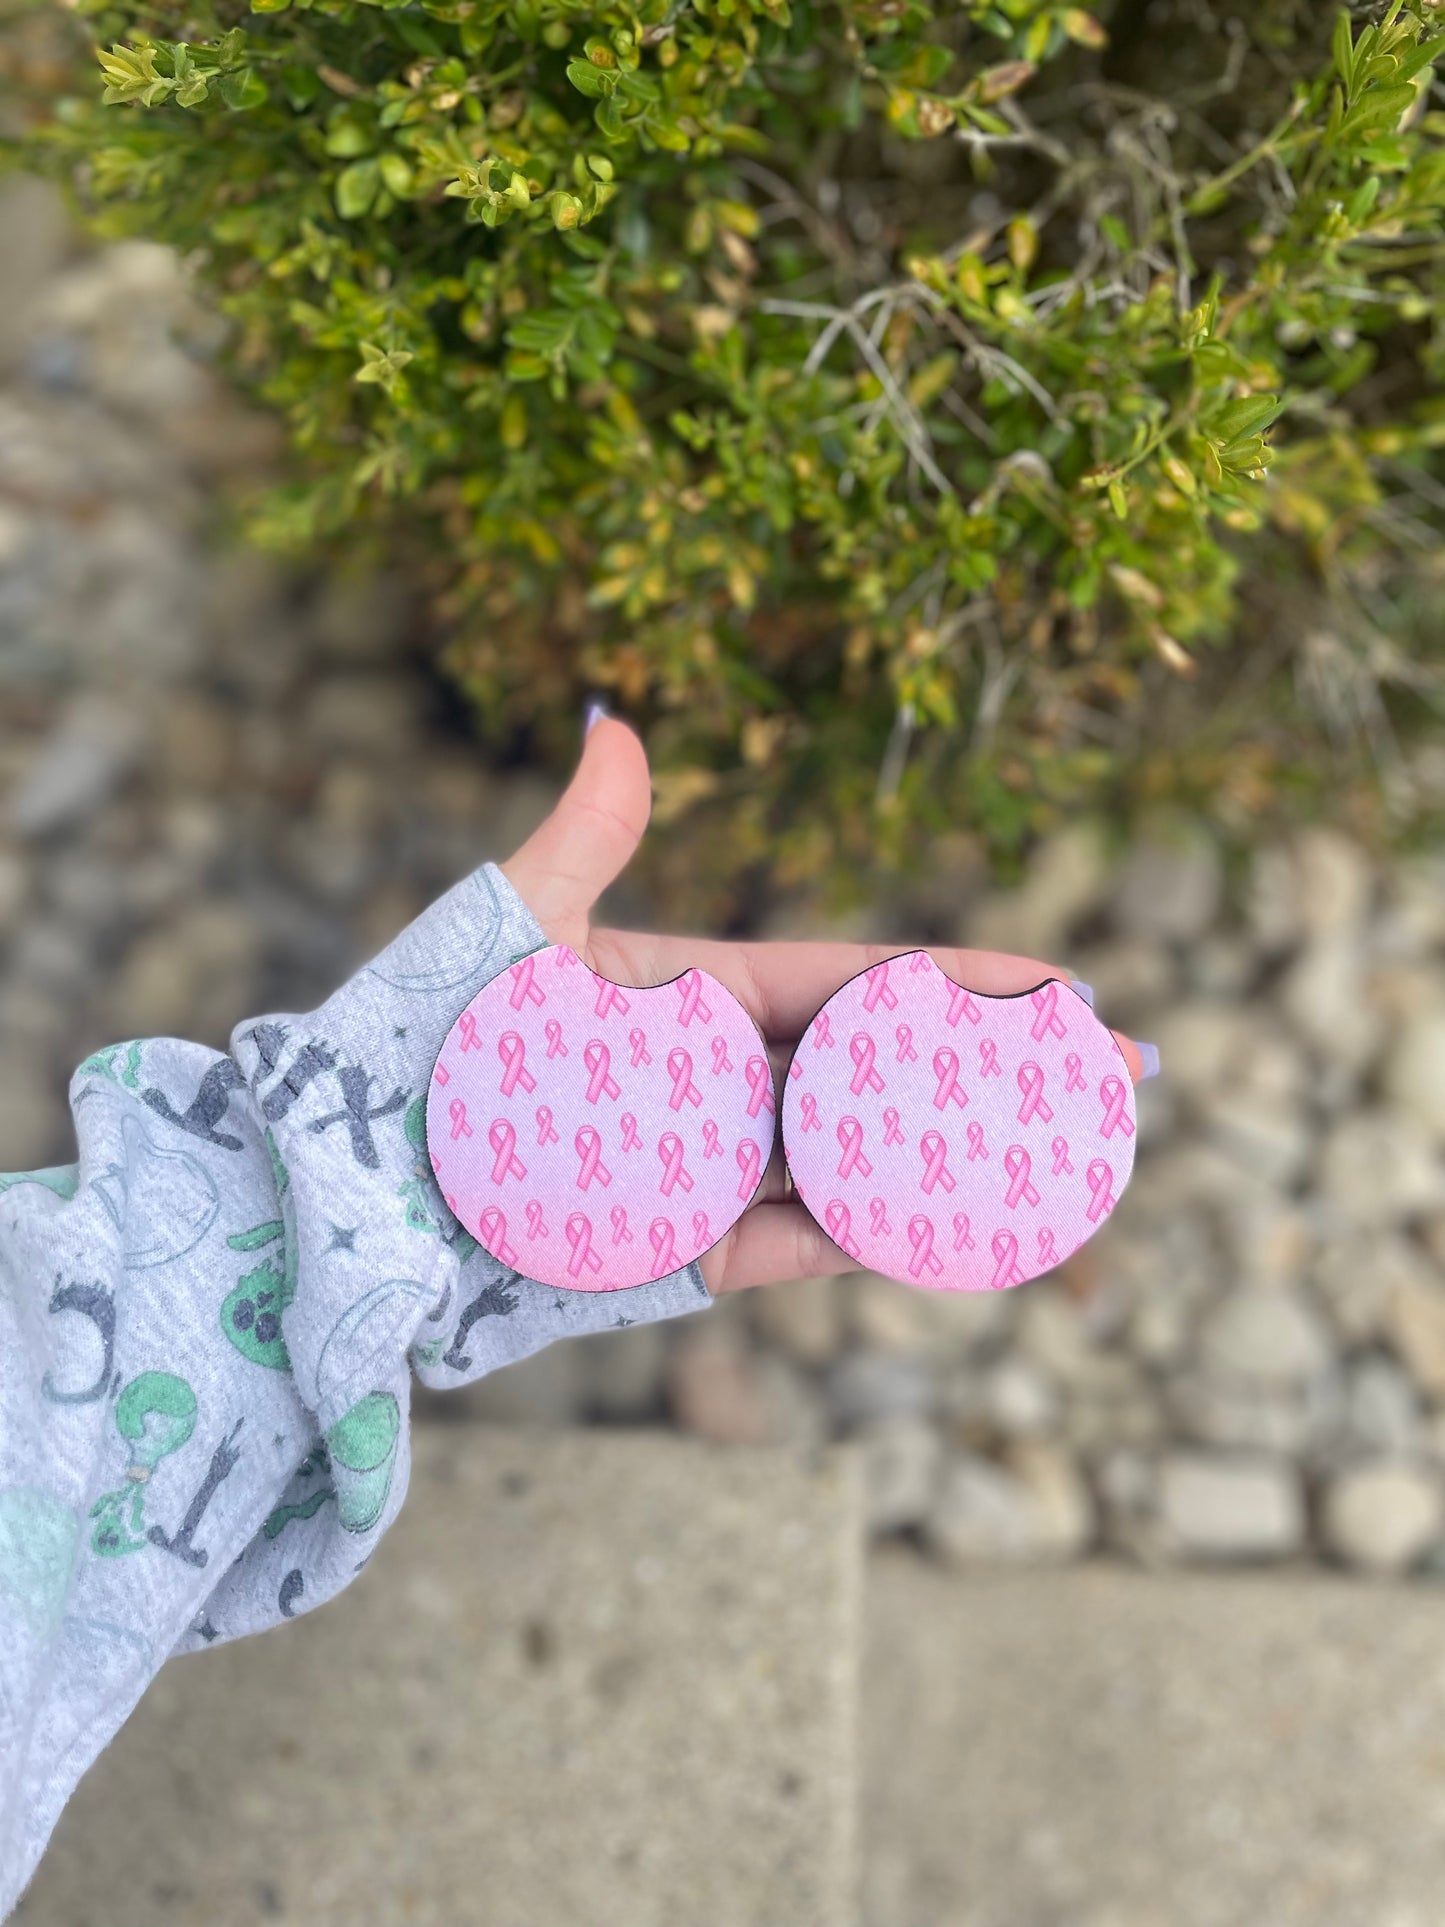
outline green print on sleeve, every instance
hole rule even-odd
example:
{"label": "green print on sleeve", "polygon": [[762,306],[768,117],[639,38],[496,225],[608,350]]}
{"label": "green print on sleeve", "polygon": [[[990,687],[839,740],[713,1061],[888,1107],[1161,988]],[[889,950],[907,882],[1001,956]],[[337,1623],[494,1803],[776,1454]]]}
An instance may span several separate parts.
{"label": "green print on sleeve", "polygon": [[124,1483],[116,1491],[101,1495],[88,1515],[97,1521],[91,1540],[92,1550],[101,1557],[115,1557],[141,1550],[148,1543],[144,1525],[144,1491],[159,1461],[185,1444],[195,1428],[198,1401],[187,1382],[169,1373],[153,1371],[140,1375],[125,1388],[116,1404],[115,1427],[131,1447]]}
{"label": "green print on sleeve", "polygon": [[325,1434],[336,1489],[339,1521],[347,1531],[364,1532],[376,1524],[382,1514],[391,1486],[400,1432],[400,1417],[397,1399],[390,1393],[375,1390],[349,1409]]}

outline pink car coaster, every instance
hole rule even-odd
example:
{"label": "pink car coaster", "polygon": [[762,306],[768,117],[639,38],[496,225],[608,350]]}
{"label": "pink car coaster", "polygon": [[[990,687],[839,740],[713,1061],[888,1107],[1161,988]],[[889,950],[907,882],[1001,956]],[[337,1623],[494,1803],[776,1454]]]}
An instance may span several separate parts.
{"label": "pink car coaster", "polygon": [[1056,1266],[1093,1235],[1114,1206],[1132,1171],[1136,1123],[1132,1080],[1113,1037],[1082,998],[1055,979],[1013,997],[991,997],[954,984],[922,950],[874,966],[843,985],[820,1010],[797,1047],[784,1087],[783,1141],[795,1189],[815,1219],[849,1256],[904,1283],[936,1290],[998,1289],[1022,1283]]}
{"label": "pink car coaster", "polygon": [[427,1105],[427,1138],[432,1165],[451,1211],[484,1248],[506,1266],[556,1288],[593,1291],[625,1289],[665,1275],[698,1258],[725,1235],[756,1195],[772,1147],[775,1095],[764,1041],[745,1010],[717,980],[696,969],[657,987],[618,986],[591,971],[566,945],[531,953],[479,991],[447,1036],[434,1069]]}

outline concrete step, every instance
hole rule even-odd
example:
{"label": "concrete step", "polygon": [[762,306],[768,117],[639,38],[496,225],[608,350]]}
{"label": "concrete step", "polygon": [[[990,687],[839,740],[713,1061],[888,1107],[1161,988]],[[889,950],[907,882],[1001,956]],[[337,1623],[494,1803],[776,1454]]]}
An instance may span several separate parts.
{"label": "concrete step", "polygon": [[875,1560],[870,1572],[864,1700],[864,1921],[872,1927],[1435,1927],[1445,1912],[1445,1601],[1434,1587],[1382,1587],[1312,1575],[1155,1575],[1098,1567],[960,1580],[901,1554]]}
{"label": "concrete step", "polygon": [[854,1908],[855,1733],[863,1529],[847,1457],[711,1450],[664,1434],[548,1433],[456,1425],[420,1427],[408,1506],[365,1573],[333,1604],[278,1631],[170,1664],[69,1807],[17,1922],[29,1927],[646,1927],[852,1927]]}

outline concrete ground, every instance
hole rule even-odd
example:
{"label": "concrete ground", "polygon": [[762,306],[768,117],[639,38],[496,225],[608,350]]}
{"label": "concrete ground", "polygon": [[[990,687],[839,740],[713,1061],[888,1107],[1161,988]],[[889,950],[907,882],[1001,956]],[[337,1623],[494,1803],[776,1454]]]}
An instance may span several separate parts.
{"label": "concrete ground", "polygon": [[1378,1587],[1320,1576],[1149,1575],[1104,1566],[958,1580],[901,1553],[877,1558],[871,1570],[864,1714],[863,1846],[865,1927],[1436,1927],[1445,1917],[1445,1601],[1434,1587]]}
{"label": "concrete ground", "polygon": [[[16,1927],[877,1927],[1437,1927],[1445,1912],[1445,1602],[1433,1585],[1381,1586],[1300,1574],[1147,1574],[1115,1566],[947,1574],[904,1548],[874,1557],[863,1606],[861,1512],[849,1462],[790,1450],[712,1451],[665,1434],[553,1433],[434,1423],[418,1427],[414,1491],[399,1524],[347,1595],[294,1626],[171,1665],[69,1808]],[[461,1537],[450,1524],[459,1490],[476,1527]]]}
{"label": "concrete ground", "polygon": [[[368,1569],[339,1600],[288,1627],[170,1664],[66,1812],[15,1927],[714,1927],[846,1927],[853,1914],[854,1735],[862,1534],[849,1462],[775,1451],[722,1453],[661,1435],[545,1434],[457,1425],[418,1427],[411,1499]],[[450,1526],[460,1498],[476,1526],[463,1537]]]}

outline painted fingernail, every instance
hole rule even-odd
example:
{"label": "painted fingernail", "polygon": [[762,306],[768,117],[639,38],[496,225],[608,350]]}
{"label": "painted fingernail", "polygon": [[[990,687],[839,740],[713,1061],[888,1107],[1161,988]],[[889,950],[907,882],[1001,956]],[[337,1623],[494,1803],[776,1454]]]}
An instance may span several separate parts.
{"label": "painted fingernail", "polygon": [[610,713],[604,704],[599,700],[594,699],[587,705],[584,721],[584,740],[589,736],[592,730],[599,721],[607,717]]}
{"label": "painted fingernail", "polygon": [[1135,1040],[1142,1062],[1141,1081],[1158,1076],[1161,1068],[1159,1051],[1157,1045]]}
{"label": "painted fingernail", "polygon": [[1078,995],[1092,1008],[1095,1001],[1095,994],[1092,986],[1079,979],[1071,979],[1070,988]]}

